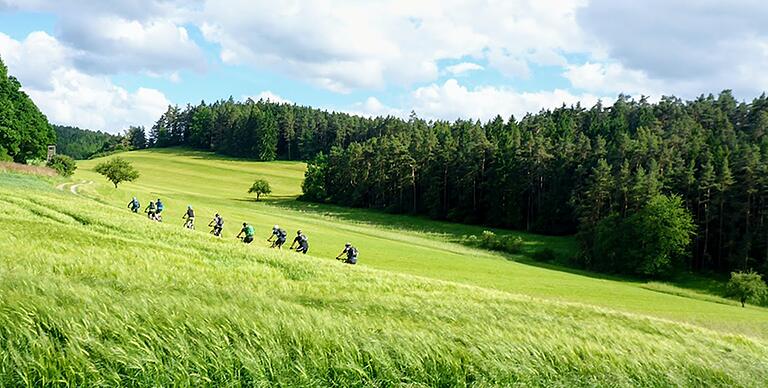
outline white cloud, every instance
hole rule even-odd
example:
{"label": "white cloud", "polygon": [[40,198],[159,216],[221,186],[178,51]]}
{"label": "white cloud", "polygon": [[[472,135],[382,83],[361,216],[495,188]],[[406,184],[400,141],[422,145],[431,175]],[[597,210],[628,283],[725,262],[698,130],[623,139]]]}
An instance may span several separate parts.
{"label": "white cloud", "polygon": [[169,76],[181,69],[203,70],[206,65],[202,51],[190,37],[187,30],[183,25],[198,16],[193,3],[163,0],[119,0],[113,1],[85,0],[76,2],[49,0],[5,0],[8,7],[14,9],[55,13],[57,38],[63,45],[70,47],[74,60],[73,64],[86,73],[113,74],[123,72],[143,72]]}
{"label": "white cloud", "polygon": [[17,76],[27,93],[52,123],[78,126],[84,128],[114,132],[125,129],[130,125],[141,125],[150,126],[165,109],[169,103],[168,99],[160,92],[154,89],[140,88],[132,92],[113,84],[108,77],[87,75],[74,67],[72,51],[57,40],[44,32],[33,32],[25,40],[20,42],[0,33],[0,53],[9,68],[9,73]]}
{"label": "white cloud", "polygon": [[591,93],[575,94],[559,88],[551,91],[521,92],[512,89],[486,86],[469,89],[462,85],[455,79],[450,79],[441,84],[432,84],[413,90],[399,107],[387,106],[374,97],[368,97],[365,102],[358,102],[345,112],[367,116],[393,116],[407,118],[412,110],[420,117],[427,119],[435,119],[452,121],[458,119],[472,119],[489,120],[498,115],[507,118],[513,114],[518,120],[528,113],[535,113],[545,109],[552,109],[565,105],[569,106],[579,104],[585,107],[593,106],[600,100],[610,103],[615,99],[608,97],[600,97]]}
{"label": "white cloud", "polygon": [[604,0],[591,0],[588,6],[580,9],[576,15],[580,26],[596,43],[593,60],[599,55],[605,57],[601,62],[614,62],[631,71],[642,72],[649,79],[669,87],[671,93],[685,97],[692,97],[701,93],[714,92],[728,88],[743,96],[752,96],[768,89],[768,77],[764,76],[768,63],[768,26],[765,22],[768,18],[768,2],[756,0],[744,0],[732,2],[689,0],[668,1],[664,0],[651,0],[640,2]]}
{"label": "white cloud", "polygon": [[77,49],[76,62],[79,68],[94,72],[107,73],[142,71],[148,71],[156,73],[171,73],[181,69],[203,70],[204,66],[202,52],[190,38],[186,29],[164,20],[141,22],[134,20],[128,20],[113,16],[95,17],[87,23],[81,23],[78,19],[63,24],[61,39]]}
{"label": "white cloud", "polygon": [[256,2],[241,0],[207,0],[202,16],[202,30],[206,39],[221,45],[220,57],[225,62],[273,68],[336,92],[348,92],[354,89],[376,89],[391,85],[406,86],[435,80],[439,75],[438,60],[468,58],[487,59],[491,66],[513,77],[528,76],[528,62],[551,65],[565,63],[559,52],[584,49],[588,47],[576,25],[575,14],[583,0],[523,0],[503,2],[492,0],[469,3],[458,0],[427,0],[415,2],[406,0],[361,3],[338,0],[328,0],[321,2]]}
{"label": "white cloud", "polygon": [[62,63],[71,59],[71,53],[53,37],[43,32],[33,32],[27,36],[23,42],[19,42],[0,32],[0,54],[5,62],[16,65],[13,75],[24,81],[25,86],[40,89],[51,88],[51,73]]}
{"label": "white cloud", "polygon": [[558,89],[550,91],[528,92],[519,92],[512,89],[485,86],[471,89],[461,85],[453,78],[440,85],[434,84],[416,89],[410,96],[412,109],[421,117],[436,119],[454,120],[458,118],[487,120],[499,115],[506,117],[514,114],[518,119],[528,113],[534,113],[544,109],[556,108],[562,105],[574,105],[580,102],[582,106],[591,106],[601,98],[592,94],[582,94],[576,95],[564,90]]}
{"label": "white cloud", "polygon": [[61,68],[53,72],[54,82],[50,91],[26,90],[30,96],[53,123],[77,126],[90,129],[117,132],[127,128],[131,125],[143,125],[149,127],[163,113],[169,102],[162,93],[154,89],[140,88],[132,93],[111,83],[106,77],[95,77],[84,74],[74,69]]}
{"label": "white cloud", "polygon": [[530,75],[530,71],[527,60],[504,49],[493,49],[488,52],[487,57],[489,64],[506,76],[512,78],[528,78]]}
{"label": "white cloud", "polygon": [[449,74],[456,75],[472,71],[484,70],[484,67],[478,64],[470,62],[464,62],[449,66],[448,65],[445,69]]}
{"label": "white cloud", "polygon": [[648,96],[659,96],[669,92],[661,81],[651,79],[642,71],[627,69],[617,63],[605,64],[588,62],[581,65],[571,65],[567,66],[563,76],[568,79],[575,88],[586,91],[591,92],[614,94],[622,93],[637,96],[643,95]]}
{"label": "white cloud", "polygon": [[276,103],[291,103],[293,102],[280,96],[276,94],[269,90],[265,90],[256,95],[252,96],[244,96],[243,99],[251,98],[252,100],[257,101],[261,100],[270,101]]}
{"label": "white cloud", "polygon": [[344,110],[348,113],[368,117],[374,117],[378,116],[385,117],[387,116],[404,117],[404,112],[399,109],[387,106],[375,97],[370,96],[363,102],[354,104],[351,109]]}

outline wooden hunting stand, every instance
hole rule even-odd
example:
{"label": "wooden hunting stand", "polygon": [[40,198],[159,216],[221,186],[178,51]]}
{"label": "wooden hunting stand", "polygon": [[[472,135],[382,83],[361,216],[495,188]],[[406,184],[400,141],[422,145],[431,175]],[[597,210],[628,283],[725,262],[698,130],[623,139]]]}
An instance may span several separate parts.
{"label": "wooden hunting stand", "polygon": [[56,146],[54,145],[48,145],[47,150],[48,150],[47,155],[47,161],[49,161],[53,158],[52,157],[56,155]]}

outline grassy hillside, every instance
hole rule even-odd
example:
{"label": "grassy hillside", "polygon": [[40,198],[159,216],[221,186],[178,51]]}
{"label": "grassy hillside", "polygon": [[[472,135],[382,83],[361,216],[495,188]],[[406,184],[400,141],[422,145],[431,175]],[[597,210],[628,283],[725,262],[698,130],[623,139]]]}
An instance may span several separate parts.
{"label": "grassy hillside", "polygon": [[[132,195],[137,195],[145,206],[150,198],[163,197],[167,206],[166,223],[181,225],[181,215],[187,204],[192,204],[198,212],[200,231],[207,217],[218,211],[224,215],[226,222],[224,234],[230,240],[236,234],[242,221],[252,222],[263,237],[253,245],[269,246],[265,241],[273,224],[284,226],[291,235],[301,227],[310,238],[310,253],[317,258],[329,259],[338,254],[346,241],[351,241],[361,250],[361,266],[458,282],[547,299],[588,304],[626,312],[644,314],[698,325],[726,332],[768,338],[768,309],[750,306],[744,309],[724,299],[664,284],[636,282],[535,265],[525,255],[509,256],[468,247],[456,242],[466,235],[482,233],[483,228],[339,207],[303,203],[293,200],[299,193],[305,166],[301,163],[285,162],[260,163],[220,157],[212,154],[173,149],[125,153],[121,155],[134,162],[143,175],[136,183],[125,184],[116,190],[91,168],[101,160],[81,162],[74,179],[96,183],[79,186],[79,190],[112,205],[126,206]],[[574,254],[575,242],[568,238],[547,237],[507,231],[498,232],[519,234],[526,240],[527,253],[543,247],[551,247],[562,255]],[[267,178],[273,186],[274,195],[266,201],[257,203],[245,193],[256,176]]]}
{"label": "grassy hillside", "polygon": [[[327,260],[272,251],[181,229],[178,225],[152,223],[107,204],[53,189],[53,183],[38,178],[0,173],[0,324],[0,386],[64,384],[79,386],[151,385],[370,386],[489,386],[508,385],[557,386],[758,386],[768,380],[768,344],[763,340],[724,334],[702,328],[623,313],[377,270],[371,265],[353,267]],[[379,227],[353,224],[347,231],[355,236],[378,235]],[[244,211],[259,219],[274,209],[243,203]],[[318,224],[329,221],[322,217],[290,213],[292,217],[308,217]],[[491,257],[480,258],[503,266],[514,264]],[[373,254],[364,254],[363,261],[374,263]],[[187,200],[173,190],[174,202]],[[133,156],[138,159],[158,156],[147,153]],[[424,234],[408,237],[425,241]],[[464,248],[449,246],[447,253]],[[144,184],[154,179],[147,172]]]}

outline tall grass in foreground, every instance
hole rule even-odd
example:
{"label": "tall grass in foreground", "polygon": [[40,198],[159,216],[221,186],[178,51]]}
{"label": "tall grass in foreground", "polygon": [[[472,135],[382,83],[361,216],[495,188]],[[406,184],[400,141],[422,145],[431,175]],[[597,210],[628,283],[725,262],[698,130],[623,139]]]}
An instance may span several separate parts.
{"label": "tall grass in foreground", "polygon": [[768,379],[768,344],[760,340],[722,334],[685,325],[577,305],[558,303],[466,286],[394,274],[246,246],[168,225],[158,225],[92,201],[69,195],[33,189],[34,183],[6,180],[0,175],[0,330],[0,386],[32,385],[113,386],[117,385],[306,386],[492,386],[505,385],[560,386],[762,386]]}

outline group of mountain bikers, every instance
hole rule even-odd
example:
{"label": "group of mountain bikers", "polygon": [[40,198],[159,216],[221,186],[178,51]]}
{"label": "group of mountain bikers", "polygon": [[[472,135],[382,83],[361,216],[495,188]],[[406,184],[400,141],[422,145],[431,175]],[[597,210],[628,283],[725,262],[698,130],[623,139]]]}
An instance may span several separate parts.
{"label": "group of mountain bikers", "polygon": [[[158,222],[162,222],[162,213],[164,209],[164,205],[160,199],[158,198],[156,202],[150,201],[144,211],[147,215],[149,219]],[[140,203],[136,197],[133,197],[131,201],[128,202],[128,207],[132,212],[137,213],[142,209]]]}
{"label": "group of mountain bikers", "polygon": [[[287,240],[287,232],[275,224],[270,235],[267,239],[267,242],[271,242],[271,248],[281,249]],[[150,220],[162,222],[162,213],[164,209],[164,205],[158,197],[156,202],[150,201],[144,211]],[[344,250],[335,258],[347,264],[357,264],[358,249],[346,242]],[[308,237],[299,229],[289,249],[293,250],[296,245],[295,251],[306,255],[309,248]],[[236,238],[241,239],[243,243],[248,244],[254,241],[255,234],[255,230],[253,226],[243,221],[243,226]],[[210,233],[220,238],[223,230],[224,218],[217,212],[207,226],[212,228]],[[190,204],[182,217],[184,227],[190,229],[194,229],[195,213]],[[138,198],[134,197],[128,204],[128,208],[134,213],[138,213],[141,208]]]}

